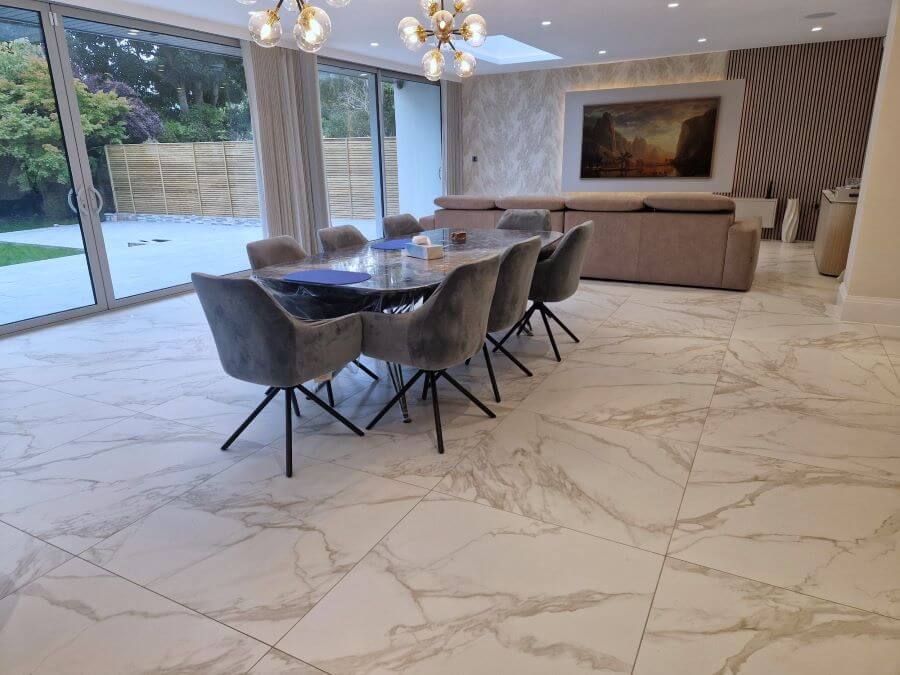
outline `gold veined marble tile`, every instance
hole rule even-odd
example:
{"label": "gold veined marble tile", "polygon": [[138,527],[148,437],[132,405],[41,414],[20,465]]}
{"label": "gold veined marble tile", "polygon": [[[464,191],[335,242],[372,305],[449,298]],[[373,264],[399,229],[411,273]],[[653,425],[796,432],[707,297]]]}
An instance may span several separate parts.
{"label": "gold veined marble tile", "polygon": [[720,675],[727,673],[746,675],[808,675],[864,673],[868,675],[894,675],[900,662],[900,622],[710,569],[668,558],[664,566],[634,670],[635,675]]}
{"label": "gold veined marble tile", "polygon": [[282,650],[333,674],[388,672],[421,673],[505,672],[530,673],[630,672],[662,557],[469,502],[432,495],[416,507],[363,561],[276,646]]}
{"label": "gold veined marble tile", "polygon": [[701,447],[695,460],[669,550],[670,556],[855,607],[900,619],[900,483],[751,455]]}
{"label": "gold veined marble tile", "polygon": [[882,345],[874,326],[867,324],[841,322],[827,316],[819,316],[812,314],[794,314],[742,311],[738,316],[733,335],[735,339],[752,342],[767,342],[794,347],[813,347],[834,350],[857,350],[883,355]]}

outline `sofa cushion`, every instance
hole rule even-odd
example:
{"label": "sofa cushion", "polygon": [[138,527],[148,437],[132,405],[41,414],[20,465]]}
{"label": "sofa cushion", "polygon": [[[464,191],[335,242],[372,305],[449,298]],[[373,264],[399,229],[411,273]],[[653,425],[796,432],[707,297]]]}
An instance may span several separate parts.
{"label": "sofa cushion", "polygon": [[445,195],[435,199],[434,203],[438,206],[445,209],[464,210],[481,210],[494,209],[496,205],[495,198],[489,196],[471,195]]}
{"label": "sofa cushion", "polygon": [[496,207],[503,209],[544,209],[550,211],[562,211],[565,207],[565,200],[562,196],[544,195],[519,195],[503,197],[496,200]]}
{"label": "sofa cushion", "polygon": [[644,193],[614,192],[601,192],[593,193],[583,192],[581,193],[571,193],[565,196],[565,204],[568,209],[572,210],[594,212],[630,212],[644,210]]}
{"label": "sofa cushion", "polygon": [[729,213],[734,212],[735,204],[730,198],[710,193],[682,192],[662,192],[649,194],[644,197],[644,203],[647,207],[658,211],[679,212],[708,212]]}

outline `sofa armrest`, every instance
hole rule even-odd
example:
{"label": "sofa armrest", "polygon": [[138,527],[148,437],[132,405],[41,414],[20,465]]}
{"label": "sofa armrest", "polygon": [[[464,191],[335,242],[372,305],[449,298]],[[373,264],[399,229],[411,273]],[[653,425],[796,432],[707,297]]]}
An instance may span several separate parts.
{"label": "sofa armrest", "polygon": [[746,291],[750,289],[754,279],[760,248],[762,223],[760,218],[750,218],[737,221],[730,227],[728,232],[722,283],[722,288]]}

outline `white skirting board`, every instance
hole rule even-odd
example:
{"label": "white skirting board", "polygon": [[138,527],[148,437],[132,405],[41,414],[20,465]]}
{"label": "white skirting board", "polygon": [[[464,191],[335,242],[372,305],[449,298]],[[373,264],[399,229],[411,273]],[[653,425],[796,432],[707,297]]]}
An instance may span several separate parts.
{"label": "white skirting board", "polygon": [[900,299],[863,296],[855,296],[847,294],[846,285],[842,283],[839,289],[840,319],[844,321],[853,322],[900,326]]}

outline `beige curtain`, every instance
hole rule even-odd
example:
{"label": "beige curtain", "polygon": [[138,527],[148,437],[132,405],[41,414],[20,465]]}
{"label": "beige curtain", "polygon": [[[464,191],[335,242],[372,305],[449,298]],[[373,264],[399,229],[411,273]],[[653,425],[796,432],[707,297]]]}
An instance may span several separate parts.
{"label": "beige curtain", "polygon": [[442,116],[443,122],[443,186],[445,194],[461,194],[464,188],[462,174],[463,160],[462,151],[462,113],[461,94],[462,84],[455,82],[442,80],[441,85]]}
{"label": "beige curtain", "polygon": [[261,194],[261,211],[268,236],[293,235],[307,251],[314,252],[316,247],[316,230],[329,225],[327,190],[325,181],[316,57],[296,50],[277,47],[266,49],[247,41],[241,41],[248,86]]}

